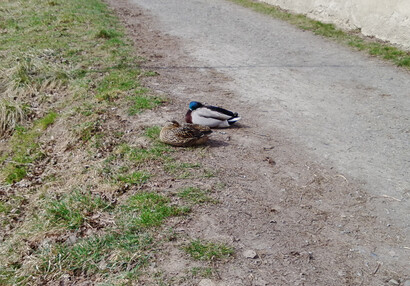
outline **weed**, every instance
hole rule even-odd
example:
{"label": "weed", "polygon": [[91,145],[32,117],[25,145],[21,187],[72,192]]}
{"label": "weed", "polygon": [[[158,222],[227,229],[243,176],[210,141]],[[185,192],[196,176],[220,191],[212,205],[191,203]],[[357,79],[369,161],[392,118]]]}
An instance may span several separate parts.
{"label": "weed", "polygon": [[170,150],[169,146],[158,142],[149,148],[134,147],[128,146],[130,145],[124,144],[120,145],[117,152],[125,157],[132,162],[138,163],[150,160],[160,160],[166,158],[165,154],[169,152]]}
{"label": "weed", "polygon": [[11,206],[6,204],[5,202],[1,202],[0,200],[0,213],[7,213],[11,210]]}
{"label": "weed", "polygon": [[0,137],[6,133],[11,131],[12,130],[21,122],[22,122],[25,117],[22,106],[13,100],[9,100],[5,98],[1,99],[0,100]]}
{"label": "weed", "polygon": [[170,174],[175,176],[180,179],[184,179],[188,178],[192,176],[192,173],[186,169],[197,169],[201,167],[202,166],[198,163],[193,163],[179,162],[169,161],[164,164],[164,170]]}
{"label": "weed", "polygon": [[204,171],[203,177],[206,178],[211,178],[216,176],[217,172],[217,171],[210,169],[204,169],[203,173]]}
{"label": "weed", "polygon": [[145,131],[144,135],[149,138],[153,140],[157,141],[159,140],[159,136],[161,129],[161,127],[157,126],[153,126],[145,129]]}
{"label": "weed", "polygon": [[96,36],[98,38],[110,39],[122,36],[117,30],[109,29],[103,29],[99,31]]}
{"label": "weed", "polygon": [[133,70],[122,69],[118,70],[109,71],[106,76],[102,80],[99,84],[96,95],[97,99],[112,102],[127,94],[127,92],[130,92],[140,86],[138,82],[138,77],[140,74],[140,70]]}
{"label": "weed", "polygon": [[76,133],[80,140],[84,142],[84,143],[89,141],[94,135],[98,134],[101,128],[99,121],[88,121],[90,122],[85,122],[80,124],[76,126]]}
{"label": "weed", "polygon": [[51,251],[42,255],[42,262],[39,268],[42,273],[49,274],[54,272],[65,273],[74,273],[77,275],[91,275],[99,272],[104,273],[108,271],[111,273],[116,273],[124,271],[131,272],[135,272],[146,264],[149,258],[149,254],[144,251],[153,244],[152,237],[129,232],[120,234],[116,233],[111,233],[101,236],[96,236],[81,240],[73,245],[59,244]]}
{"label": "weed", "polygon": [[122,175],[118,175],[116,179],[117,182],[122,182],[126,184],[135,185],[141,185],[148,181],[149,177],[150,179],[150,174],[147,173],[142,171],[136,171],[138,172],[133,172],[129,174]]}
{"label": "weed", "polygon": [[191,257],[197,260],[205,260],[209,261],[218,260],[230,257],[234,252],[232,248],[223,244],[217,244],[210,242],[202,242],[199,240],[194,240],[188,245],[183,248]]}
{"label": "weed", "polygon": [[45,155],[41,152],[40,145],[37,141],[41,134],[41,131],[44,130],[53,123],[57,115],[55,112],[51,112],[35,122],[33,128],[29,129],[22,127],[16,127],[16,132],[9,141],[12,147],[12,152],[7,156],[11,156],[11,160],[3,169],[6,183],[11,184],[22,180],[27,174],[28,170],[32,163],[42,158]]}
{"label": "weed", "polygon": [[127,202],[124,208],[129,211],[134,212],[138,214],[131,222],[133,226],[140,227],[150,227],[157,226],[161,225],[164,220],[169,217],[181,215],[190,211],[186,208],[179,208],[175,206],[169,206],[169,199],[159,194],[143,192],[130,197]]}
{"label": "weed", "polygon": [[214,273],[214,269],[213,269],[209,267],[194,267],[190,269],[190,271],[191,275],[195,277],[210,278],[212,277]]}
{"label": "weed", "polygon": [[57,113],[52,111],[53,112],[49,112],[46,116],[45,115],[42,119],[38,120],[38,126],[43,130],[47,129],[50,125],[54,123],[56,118],[57,118],[58,114]]}
{"label": "weed", "polygon": [[144,72],[144,75],[147,76],[157,76],[158,74],[158,72],[154,71],[148,71]]}
{"label": "weed", "polygon": [[152,109],[166,102],[167,101],[163,98],[152,96],[147,95],[148,89],[143,88],[139,88],[141,89],[136,90],[134,96],[130,96],[129,99],[131,105],[129,109],[129,114],[131,115],[135,115],[146,109]]}
{"label": "weed", "polygon": [[94,196],[89,192],[84,193],[78,190],[76,190],[71,193],[64,195],[59,199],[53,199],[47,202],[46,209],[46,218],[52,222],[53,224],[60,225],[69,229],[78,229],[87,219],[91,214],[98,210],[104,210],[112,208],[112,205],[108,203],[98,196]]}
{"label": "weed", "polygon": [[195,204],[201,204],[209,202],[212,203],[216,203],[217,201],[212,198],[208,196],[209,191],[201,190],[200,188],[194,187],[186,187],[176,194],[181,198],[187,201],[191,202]]}

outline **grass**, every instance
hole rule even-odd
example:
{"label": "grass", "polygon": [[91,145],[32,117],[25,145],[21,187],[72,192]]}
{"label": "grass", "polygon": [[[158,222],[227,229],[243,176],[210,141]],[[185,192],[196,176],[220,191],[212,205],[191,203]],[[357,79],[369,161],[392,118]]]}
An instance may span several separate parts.
{"label": "grass", "polygon": [[82,192],[78,190],[74,190],[73,192],[63,195],[61,198],[48,200],[45,207],[46,211],[46,218],[54,224],[70,229],[77,229],[81,227],[94,212],[99,211],[103,211],[112,208],[112,205],[104,200],[99,196],[92,195],[90,192]]}
{"label": "grass", "polygon": [[178,196],[186,201],[196,204],[212,203],[216,203],[217,201],[208,195],[209,191],[199,189],[201,188],[194,187],[186,187],[184,188],[178,192]]}
{"label": "grass", "polygon": [[164,170],[171,175],[172,175],[179,179],[184,179],[191,178],[194,174],[189,170],[200,169],[201,167],[202,166],[198,163],[192,163],[175,161],[169,160],[171,161],[166,162],[164,166]]}
{"label": "grass", "polygon": [[189,209],[185,207],[181,208],[176,206],[169,205],[169,199],[159,194],[143,192],[130,197],[124,207],[126,211],[136,214],[128,223],[132,225],[133,228],[137,227],[149,227],[160,226],[166,218],[173,216],[177,216],[185,214],[189,212]]}
{"label": "grass", "polygon": [[128,98],[130,102],[129,113],[129,115],[135,115],[146,109],[152,109],[162,104],[167,101],[163,98],[159,97],[148,96],[147,94],[147,90],[143,88],[142,89],[136,90],[135,95],[129,96]]}
{"label": "grass", "polygon": [[156,142],[147,148],[139,147],[132,147],[127,144],[121,144],[118,149],[117,152],[119,155],[124,157],[130,161],[136,163],[138,163],[150,160],[162,160],[167,158],[166,154],[172,151],[169,146],[159,142]]}
{"label": "grass", "polygon": [[146,182],[147,182],[151,175],[143,171],[135,171],[137,172],[133,172],[126,174],[117,176],[116,179],[117,182],[121,182],[126,184],[135,185],[141,185]]}
{"label": "grass", "polygon": [[[64,276],[70,276],[70,283],[95,282],[99,279],[108,285],[127,285],[143,283],[153,275],[146,267],[164,254],[159,251],[165,242],[179,248],[179,243],[172,226],[191,212],[192,204],[204,203],[210,199],[205,191],[192,189],[184,191],[181,200],[155,182],[155,178],[166,173],[180,177],[199,179],[211,174],[198,163],[181,162],[178,158],[179,151],[159,141],[160,126],[129,126],[133,118],[148,109],[154,109],[167,102],[166,98],[157,96],[140,84],[140,77],[155,76],[155,72],[141,71],[138,66],[142,59],[137,56],[119,21],[101,0],[50,0],[27,0],[22,1],[0,1],[0,134],[1,138],[0,165],[0,187],[2,191],[0,214],[2,233],[0,247],[0,285],[21,285],[58,284]],[[198,268],[195,275],[206,277],[211,271]]]}
{"label": "grass", "polygon": [[159,142],[159,134],[160,136],[161,127],[157,126],[152,126],[147,128],[146,127],[144,135],[154,141]]}
{"label": "grass", "polygon": [[15,129],[18,124],[24,120],[25,116],[24,110],[22,106],[13,100],[11,99],[2,98],[0,101],[0,136],[4,135],[8,132]]}
{"label": "grass", "polygon": [[273,6],[265,3],[252,1],[253,0],[230,0],[230,1],[258,12],[287,22],[301,29],[312,32],[317,35],[332,39],[343,44],[368,53],[368,54],[391,62],[398,66],[410,69],[410,52],[402,50],[396,47],[383,42],[378,42],[373,39],[362,36],[351,32],[347,32],[337,28],[336,25],[324,23],[311,19],[304,15],[290,13],[276,6]]}
{"label": "grass", "polygon": [[99,236],[95,236],[84,239],[82,239],[73,245],[59,244],[51,249],[44,250],[40,257],[39,271],[46,275],[50,275],[58,273],[74,273],[74,275],[85,275],[89,276],[98,273],[110,273],[115,274],[123,272],[130,278],[134,278],[139,275],[139,270],[146,265],[150,257],[150,253],[147,250],[152,246],[153,242],[152,237],[146,234],[140,235],[136,233],[109,233]]}
{"label": "grass", "polygon": [[198,260],[212,261],[217,260],[226,259],[232,256],[234,252],[232,248],[224,244],[218,244],[211,242],[204,242],[200,240],[193,240],[188,245],[183,248],[187,254],[189,254],[193,259]]}
{"label": "grass", "polygon": [[192,267],[190,270],[191,275],[195,277],[211,278],[214,274],[215,270],[209,267]]}
{"label": "grass", "polygon": [[23,127],[16,128],[16,132],[10,140],[11,151],[7,156],[10,158],[3,168],[2,172],[6,183],[11,184],[21,181],[26,175],[33,163],[40,159],[44,156],[40,145],[37,141],[42,134],[43,131],[53,124],[57,117],[57,113],[51,111],[42,118],[35,121],[32,128],[28,129]]}
{"label": "grass", "polygon": [[190,271],[191,275],[195,277],[210,278],[214,275],[215,270],[209,267],[193,267]]}

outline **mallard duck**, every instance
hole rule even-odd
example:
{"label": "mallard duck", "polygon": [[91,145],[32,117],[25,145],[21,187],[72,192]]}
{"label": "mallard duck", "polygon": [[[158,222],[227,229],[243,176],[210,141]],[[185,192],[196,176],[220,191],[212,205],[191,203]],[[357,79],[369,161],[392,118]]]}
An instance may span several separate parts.
{"label": "mallard duck", "polygon": [[212,128],[224,127],[228,127],[236,122],[241,119],[238,114],[220,107],[213,106],[209,105],[205,105],[201,103],[196,101],[192,101],[189,105],[189,109],[185,116],[186,123],[190,123],[197,124],[208,126]]}
{"label": "mallard duck", "polygon": [[205,143],[208,139],[208,134],[212,133],[211,129],[207,126],[196,124],[185,124],[181,125],[176,121],[174,120],[169,122],[161,129],[160,134],[160,141],[167,144],[175,146],[186,147]]}

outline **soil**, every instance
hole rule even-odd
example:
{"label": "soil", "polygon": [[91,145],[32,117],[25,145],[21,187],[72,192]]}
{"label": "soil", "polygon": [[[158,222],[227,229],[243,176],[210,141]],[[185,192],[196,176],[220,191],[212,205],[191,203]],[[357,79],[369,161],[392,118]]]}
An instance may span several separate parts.
{"label": "soil", "polygon": [[[235,258],[218,266],[218,275],[208,280],[194,281],[203,285],[400,285],[410,278],[410,252],[408,238],[401,227],[393,223],[387,215],[390,209],[403,206],[409,197],[398,198],[369,193],[364,187],[363,182],[325,163],[316,154],[306,151],[306,147],[293,139],[281,129],[272,127],[267,132],[259,111],[246,101],[241,100],[235,90],[231,88],[233,80],[229,75],[210,67],[206,67],[187,52],[188,47],[182,39],[168,34],[159,26],[155,17],[140,7],[124,0],[108,0],[109,4],[119,15],[135,45],[138,54],[145,58],[142,68],[158,72],[156,76],[145,78],[143,84],[159,95],[164,94],[172,100],[167,107],[157,111],[158,121],[162,123],[172,119],[183,120],[189,101],[197,99],[236,111],[242,116],[242,120],[232,128],[214,130],[202,163],[206,167],[217,171],[218,178],[225,187],[218,189],[214,195],[221,203],[199,207],[189,221],[177,228],[178,232],[188,234],[192,237],[227,243],[235,248]],[[193,285],[193,281],[176,280],[193,262],[176,249],[165,253],[155,266],[155,271],[162,271],[173,285]]]}

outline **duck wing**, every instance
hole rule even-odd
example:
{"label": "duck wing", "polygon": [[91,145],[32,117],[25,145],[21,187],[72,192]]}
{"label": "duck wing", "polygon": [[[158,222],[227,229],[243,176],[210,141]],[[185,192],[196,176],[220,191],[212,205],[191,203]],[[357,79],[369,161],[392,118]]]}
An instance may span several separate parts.
{"label": "duck wing", "polygon": [[181,138],[200,138],[212,132],[213,131],[208,132],[204,132],[204,131],[194,127],[193,125],[188,124],[184,124],[183,126],[178,129],[178,136]]}
{"label": "duck wing", "polygon": [[216,112],[220,114],[223,114],[227,116],[232,117],[238,116],[238,113],[235,113],[226,109],[219,107],[209,105],[205,107],[212,111]]}
{"label": "duck wing", "polygon": [[231,118],[238,115],[228,110],[222,108],[211,106],[207,106],[205,107],[199,108],[194,111],[198,117],[209,118],[220,120],[223,121]]}

